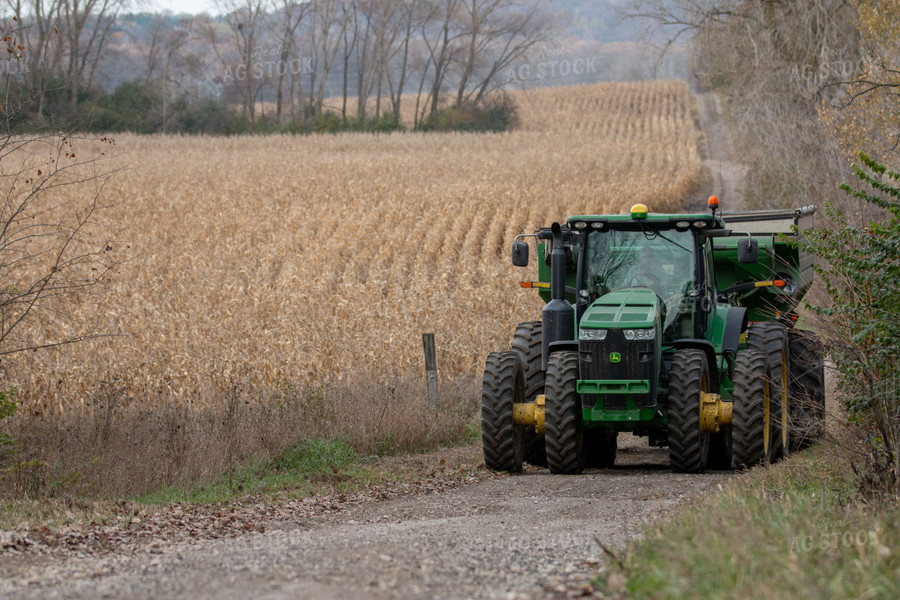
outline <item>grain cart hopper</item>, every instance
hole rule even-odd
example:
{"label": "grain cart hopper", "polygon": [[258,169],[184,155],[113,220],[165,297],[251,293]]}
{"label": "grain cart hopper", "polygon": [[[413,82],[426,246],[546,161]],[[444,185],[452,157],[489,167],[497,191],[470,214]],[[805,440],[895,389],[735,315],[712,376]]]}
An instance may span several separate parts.
{"label": "grain cart hopper", "polygon": [[522,282],[523,287],[536,288],[546,303],[540,319],[518,325],[510,351],[489,353],[485,366],[482,401],[482,439],[486,466],[495,470],[520,471],[523,461],[547,465],[553,473],[579,473],[587,466],[606,467],[614,464],[619,432],[647,437],[651,446],[668,446],[671,469],[682,473],[770,462],[803,446],[819,434],[824,413],[823,374],[820,342],[795,327],[796,315],[793,311],[813,281],[812,260],[788,242],[808,226],[816,207],[795,210],[716,214],[718,199],[711,197],[709,214],[654,214],[638,203],[627,215],[571,216],[566,222],[516,237],[511,257],[516,266],[528,266],[530,248],[525,238],[535,238],[538,257],[538,280]]}

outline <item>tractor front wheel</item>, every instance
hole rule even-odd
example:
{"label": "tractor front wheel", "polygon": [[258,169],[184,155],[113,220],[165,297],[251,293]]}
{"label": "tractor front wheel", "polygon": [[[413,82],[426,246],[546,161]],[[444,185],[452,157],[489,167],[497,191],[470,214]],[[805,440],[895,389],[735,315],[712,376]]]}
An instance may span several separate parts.
{"label": "tractor front wheel", "polygon": [[524,373],[518,353],[514,351],[489,353],[484,370],[482,396],[482,439],[485,464],[489,470],[516,472],[521,471],[524,454],[526,427],[514,425],[513,404],[524,402]]}
{"label": "tractor front wheel", "polygon": [[585,462],[584,443],[584,434],[581,427],[581,408],[576,388],[578,376],[578,353],[573,351],[560,351],[552,354],[549,358],[545,384],[545,435],[547,460],[550,472],[560,474],[577,474],[583,471]]}
{"label": "tractor front wheel", "polygon": [[709,434],[701,431],[700,420],[701,394],[708,391],[710,378],[706,355],[702,350],[690,349],[676,350],[673,358],[668,381],[668,433],[670,466],[674,472],[701,473],[706,468],[709,450]]}

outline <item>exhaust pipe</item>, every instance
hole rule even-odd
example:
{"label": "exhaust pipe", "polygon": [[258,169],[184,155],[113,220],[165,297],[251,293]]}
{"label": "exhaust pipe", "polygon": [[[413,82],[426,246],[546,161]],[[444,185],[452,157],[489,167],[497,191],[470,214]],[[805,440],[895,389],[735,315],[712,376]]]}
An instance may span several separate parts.
{"label": "exhaust pipe", "polygon": [[551,275],[550,285],[551,299],[544,307],[542,311],[542,369],[546,370],[550,352],[550,345],[555,342],[562,341],[574,341],[575,315],[574,307],[566,301],[566,258],[561,225],[554,223],[551,228],[552,242],[550,257]]}

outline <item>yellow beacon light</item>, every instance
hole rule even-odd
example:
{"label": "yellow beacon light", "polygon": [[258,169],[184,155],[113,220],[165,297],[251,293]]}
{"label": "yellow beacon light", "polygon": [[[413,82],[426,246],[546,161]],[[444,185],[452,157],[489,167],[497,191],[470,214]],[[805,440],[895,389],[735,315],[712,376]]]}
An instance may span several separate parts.
{"label": "yellow beacon light", "polygon": [[635,204],[631,209],[631,215],[632,219],[647,219],[648,210],[647,206],[643,204]]}

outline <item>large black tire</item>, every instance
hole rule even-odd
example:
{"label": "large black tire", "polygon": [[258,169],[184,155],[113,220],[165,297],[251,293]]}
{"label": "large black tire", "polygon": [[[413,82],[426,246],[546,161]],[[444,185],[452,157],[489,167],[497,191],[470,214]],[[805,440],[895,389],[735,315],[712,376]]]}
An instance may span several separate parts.
{"label": "large black tire", "polygon": [[737,468],[748,468],[760,463],[769,454],[772,441],[769,435],[770,431],[769,420],[766,416],[767,398],[769,394],[768,369],[765,355],[759,350],[748,349],[738,353],[735,363],[735,372],[733,386],[732,438],[733,442],[733,462]]}
{"label": "large black tire", "polygon": [[810,332],[792,329],[788,333],[790,361],[790,403],[792,423],[791,436],[791,450],[798,450],[807,447],[822,437],[825,429],[825,412],[824,347],[820,340]]}
{"label": "large black tire", "polygon": [[783,324],[775,322],[754,323],[748,330],[747,341],[749,348],[761,351],[765,354],[769,385],[769,421],[772,443],[766,456],[767,462],[771,463],[790,454],[790,433],[789,370],[790,360],[787,330]]}
{"label": "large black tire", "polygon": [[513,404],[524,402],[524,372],[517,352],[511,351],[489,353],[484,372],[482,394],[482,439],[485,464],[490,470],[516,472],[522,471],[526,427],[513,425]]}
{"label": "large black tire", "polygon": [[709,449],[709,434],[700,432],[700,417],[701,393],[710,390],[710,375],[706,355],[702,350],[690,349],[680,349],[674,354],[668,380],[668,434],[670,466],[674,472],[702,473],[706,467]]}
{"label": "large black tire", "polygon": [[590,468],[610,468],[614,466],[616,457],[618,432],[602,427],[589,429],[585,431],[583,444],[585,457],[585,467]]}
{"label": "large black tire", "polygon": [[[542,321],[535,321],[522,323],[517,326],[511,347],[518,353],[524,369],[525,379],[524,387],[525,391],[525,402],[533,402],[537,396],[544,393],[545,379],[545,374],[542,368]],[[545,435],[536,433],[532,428],[526,432],[525,442],[524,461],[537,466],[547,466],[545,447]]]}
{"label": "large black tire", "polygon": [[548,361],[545,386],[546,405],[545,410],[545,435],[547,459],[550,472],[558,474],[577,474],[583,471],[585,462],[584,437],[581,427],[581,408],[576,388],[578,376],[578,353],[573,351],[560,351],[552,354]]}

